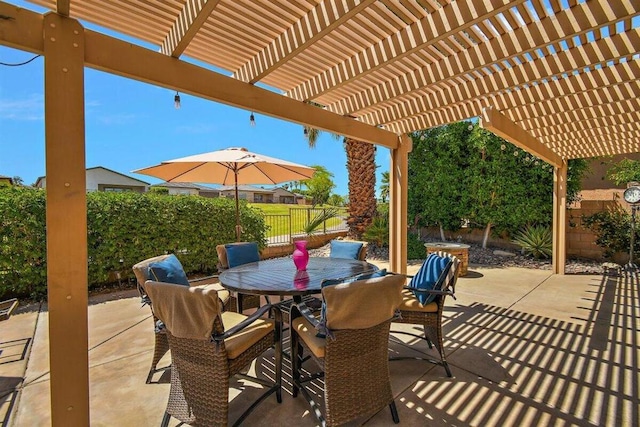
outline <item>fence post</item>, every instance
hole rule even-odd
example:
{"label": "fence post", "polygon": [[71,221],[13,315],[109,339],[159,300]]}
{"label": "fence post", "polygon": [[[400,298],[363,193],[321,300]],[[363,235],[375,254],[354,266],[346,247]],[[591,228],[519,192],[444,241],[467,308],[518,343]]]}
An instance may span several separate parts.
{"label": "fence post", "polygon": [[292,208],[289,208],[289,239],[291,244],[293,244],[292,229],[292,221],[293,223],[292,214]]}
{"label": "fence post", "polygon": [[[324,222],[323,220],[323,234],[325,234],[327,233],[326,226],[326,218]],[[327,209],[323,208],[323,217],[326,217],[326,210]]]}

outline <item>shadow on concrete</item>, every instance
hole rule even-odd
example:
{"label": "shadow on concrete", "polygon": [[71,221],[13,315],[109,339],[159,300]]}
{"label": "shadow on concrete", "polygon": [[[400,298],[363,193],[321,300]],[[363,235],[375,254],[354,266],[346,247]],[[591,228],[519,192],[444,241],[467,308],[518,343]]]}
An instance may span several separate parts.
{"label": "shadow on concrete", "polygon": [[[640,376],[639,328],[640,302],[637,273],[611,276],[605,274],[594,286],[591,306],[575,308],[588,310],[587,318],[575,323],[490,305],[475,303],[467,307],[446,307],[452,313],[444,329],[448,360],[455,378],[426,377],[400,394],[404,412],[412,411],[412,417],[434,425],[474,425],[491,426],[514,425],[570,425],[591,426],[614,425],[640,425]],[[441,399],[446,395],[446,405]]]}
{"label": "shadow on concrete", "polygon": [[32,339],[31,337],[14,340],[1,342],[0,343],[0,365],[19,361],[24,360],[27,354],[28,349]]}
{"label": "shadow on concrete", "polygon": [[18,388],[22,383],[23,379],[19,377],[0,377],[0,382],[2,391],[0,391],[0,427],[5,427],[9,426],[10,417],[18,396]]}

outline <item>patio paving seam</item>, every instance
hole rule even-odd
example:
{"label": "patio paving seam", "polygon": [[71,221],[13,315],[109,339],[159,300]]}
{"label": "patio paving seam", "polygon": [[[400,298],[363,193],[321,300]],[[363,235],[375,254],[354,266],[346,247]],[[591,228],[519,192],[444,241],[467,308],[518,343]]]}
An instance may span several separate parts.
{"label": "patio paving seam", "polygon": [[96,344],[88,349],[89,352],[110,341],[122,334],[139,325],[144,322],[153,316],[149,315],[148,316],[135,323],[130,326],[125,328],[119,332],[108,338],[99,343]]}

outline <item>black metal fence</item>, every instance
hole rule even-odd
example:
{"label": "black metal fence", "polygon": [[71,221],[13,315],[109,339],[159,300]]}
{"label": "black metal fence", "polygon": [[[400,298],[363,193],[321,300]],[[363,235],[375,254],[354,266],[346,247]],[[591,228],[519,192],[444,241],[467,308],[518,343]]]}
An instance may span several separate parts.
{"label": "black metal fence", "polygon": [[[297,208],[289,208],[289,214],[271,214],[265,215],[265,222],[269,228],[267,233],[269,245],[286,244],[292,242],[294,237],[303,236],[305,235],[304,229],[313,219],[328,209],[326,208]],[[340,209],[337,216],[323,222],[313,233],[324,234],[331,232],[342,231],[347,230],[346,220],[347,216],[346,209]]]}

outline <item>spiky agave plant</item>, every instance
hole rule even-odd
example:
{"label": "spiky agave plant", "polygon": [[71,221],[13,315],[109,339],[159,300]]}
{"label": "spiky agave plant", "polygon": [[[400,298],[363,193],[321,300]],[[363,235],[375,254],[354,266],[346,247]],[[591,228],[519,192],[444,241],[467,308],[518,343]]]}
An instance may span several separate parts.
{"label": "spiky agave plant", "polygon": [[338,216],[339,212],[339,208],[331,207],[329,208],[324,208],[308,221],[303,228],[303,232],[307,235],[311,235],[326,221],[333,218]]}
{"label": "spiky agave plant", "polygon": [[527,225],[515,234],[512,242],[520,246],[525,254],[531,254],[535,259],[544,258],[550,258],[552,255],[552,234],[550,228],[541,225],[535,226]]}

